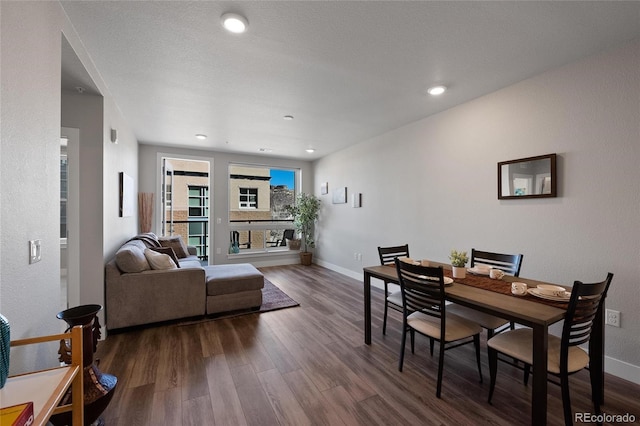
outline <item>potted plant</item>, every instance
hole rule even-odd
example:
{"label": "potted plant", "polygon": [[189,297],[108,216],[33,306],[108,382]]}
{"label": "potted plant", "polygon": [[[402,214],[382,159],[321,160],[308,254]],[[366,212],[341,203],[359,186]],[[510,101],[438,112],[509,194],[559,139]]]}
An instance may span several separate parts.
{"label": "potted plant", "polygon": [[466,274],[465,266],[469,259],[466,251],[459,252],[455,250],[451,250],[449,257],[451,261],[452,269],[452,274],[454,278],[465,278]]}
{"label": "potted plant", "polygon": [[295,204],[287,206],[286,209],[293,217],[295,229],[301,235],[303,251],[300,253],[301,263],[304,265],[310,265],[312,260],[312,253],[308,250],[315,247],[314,232],[314,222],[318,219],[321,202],[320,199],[313,195],[302,193],[296,197]]}

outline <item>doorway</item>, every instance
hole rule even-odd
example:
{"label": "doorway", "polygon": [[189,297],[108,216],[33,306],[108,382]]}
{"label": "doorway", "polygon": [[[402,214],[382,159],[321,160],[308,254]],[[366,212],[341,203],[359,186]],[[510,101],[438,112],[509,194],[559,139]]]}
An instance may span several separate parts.
{"label": "doorway", "polygon": [[72,306],[78,306],[80,302],[80,295],[79,236],[79,129],[75,128],[61,127],[60,148],[60,272],[61,308],[66,309]]}
{"label": "doorway", "polygon": [[161,236],[181,235],[186,244],[196,247],[198,257],[203,265],[209,264],[211,239],[210,230],[210,207],[211,201],[210,190],[212,186],[210,180],[211,160],[205,159],[179,156],[160,155],[160,193],[158,198],[160,202],[160,223],[158,227]]}

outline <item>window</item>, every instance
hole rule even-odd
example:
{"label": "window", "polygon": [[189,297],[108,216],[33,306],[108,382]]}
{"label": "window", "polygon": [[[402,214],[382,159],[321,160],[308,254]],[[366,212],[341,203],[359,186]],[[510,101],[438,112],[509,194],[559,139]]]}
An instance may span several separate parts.
{"label": "window", "polygon": [[229,168],[229,206],[230,240],[229,253],[266,252],[288,250],[283,231],[293,228],[292,218],[285,208],[294,203],[296,192],[296,182],[300,175],[299,170],[255,165],[231,164]]}
{"label": "window", "polygon": [[61,140],[60,170],[60,239],[67,239],[67,214],[68,180],[68,164],[66,140],[64,140],[64,144]]}
{"label": "window", "polygon": [[258,209],[258,188],[239,188],[239,207],[242,209]]}
{"label": "window", "polygon": [[196,186],[189,186],[189,202],[189,217],[208,217],[208,187]]}

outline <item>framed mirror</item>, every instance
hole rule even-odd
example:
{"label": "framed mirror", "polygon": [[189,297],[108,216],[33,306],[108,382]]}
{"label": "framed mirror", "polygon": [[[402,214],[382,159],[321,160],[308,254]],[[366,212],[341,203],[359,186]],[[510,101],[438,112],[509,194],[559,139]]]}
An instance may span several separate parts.
{"label": "framed mirror", "polygon": [[557,197],[556,154],[549,154],[539,156],[501,162],[498,163],[498,199],[542,198],[553,197]]}

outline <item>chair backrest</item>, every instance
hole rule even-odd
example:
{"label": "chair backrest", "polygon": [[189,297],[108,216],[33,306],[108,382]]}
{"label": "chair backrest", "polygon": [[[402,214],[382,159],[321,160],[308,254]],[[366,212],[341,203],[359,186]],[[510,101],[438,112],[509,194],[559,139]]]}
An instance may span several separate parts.
{"label": "chair backrest", "polygon": [[613,273],[608,273],[606,279],[602,282],[587,284],[579,281],[575,281],[573,286],[569,303],[563,327],[561,347],[561,367],[564,360],[566,368],[569,347],[579,345],[589,341],[593,327],[594,320],[601,312],[604,300],[613,277]]}
{"label": "chair backrest", "polygon": [[378,249],[381,265],[390,265],[394,264],[395,258],[398,257],[409,257],[409,250],[408,243],[404,245],[388,247],[378,247]]}
{"label": "chair backrest", "polygon": [[395,262],[402,294],[404,317],[406,320],[407,315],[416,311],[441,319],[443,332],[444,334],[445,304],[444,277],[442,267],[431,267],[411,264],[396,258]]}
{"label": "chair backrest", "polygon": [[281,241],[280,246],[286,246],[286,240],[289,239],[293,239],[295,230],[293,229],[285,229],[283,232],[283,237]]}
{"label": "chair backrest", "polygon": [[506,274],[518,277],[520,272],[523,255],[521,254],[504,254],[482,251],[476,250],[472,248],[471,255],[470,266],[473,267],[477,263],[489,265],[493,268],[503,270]]}

